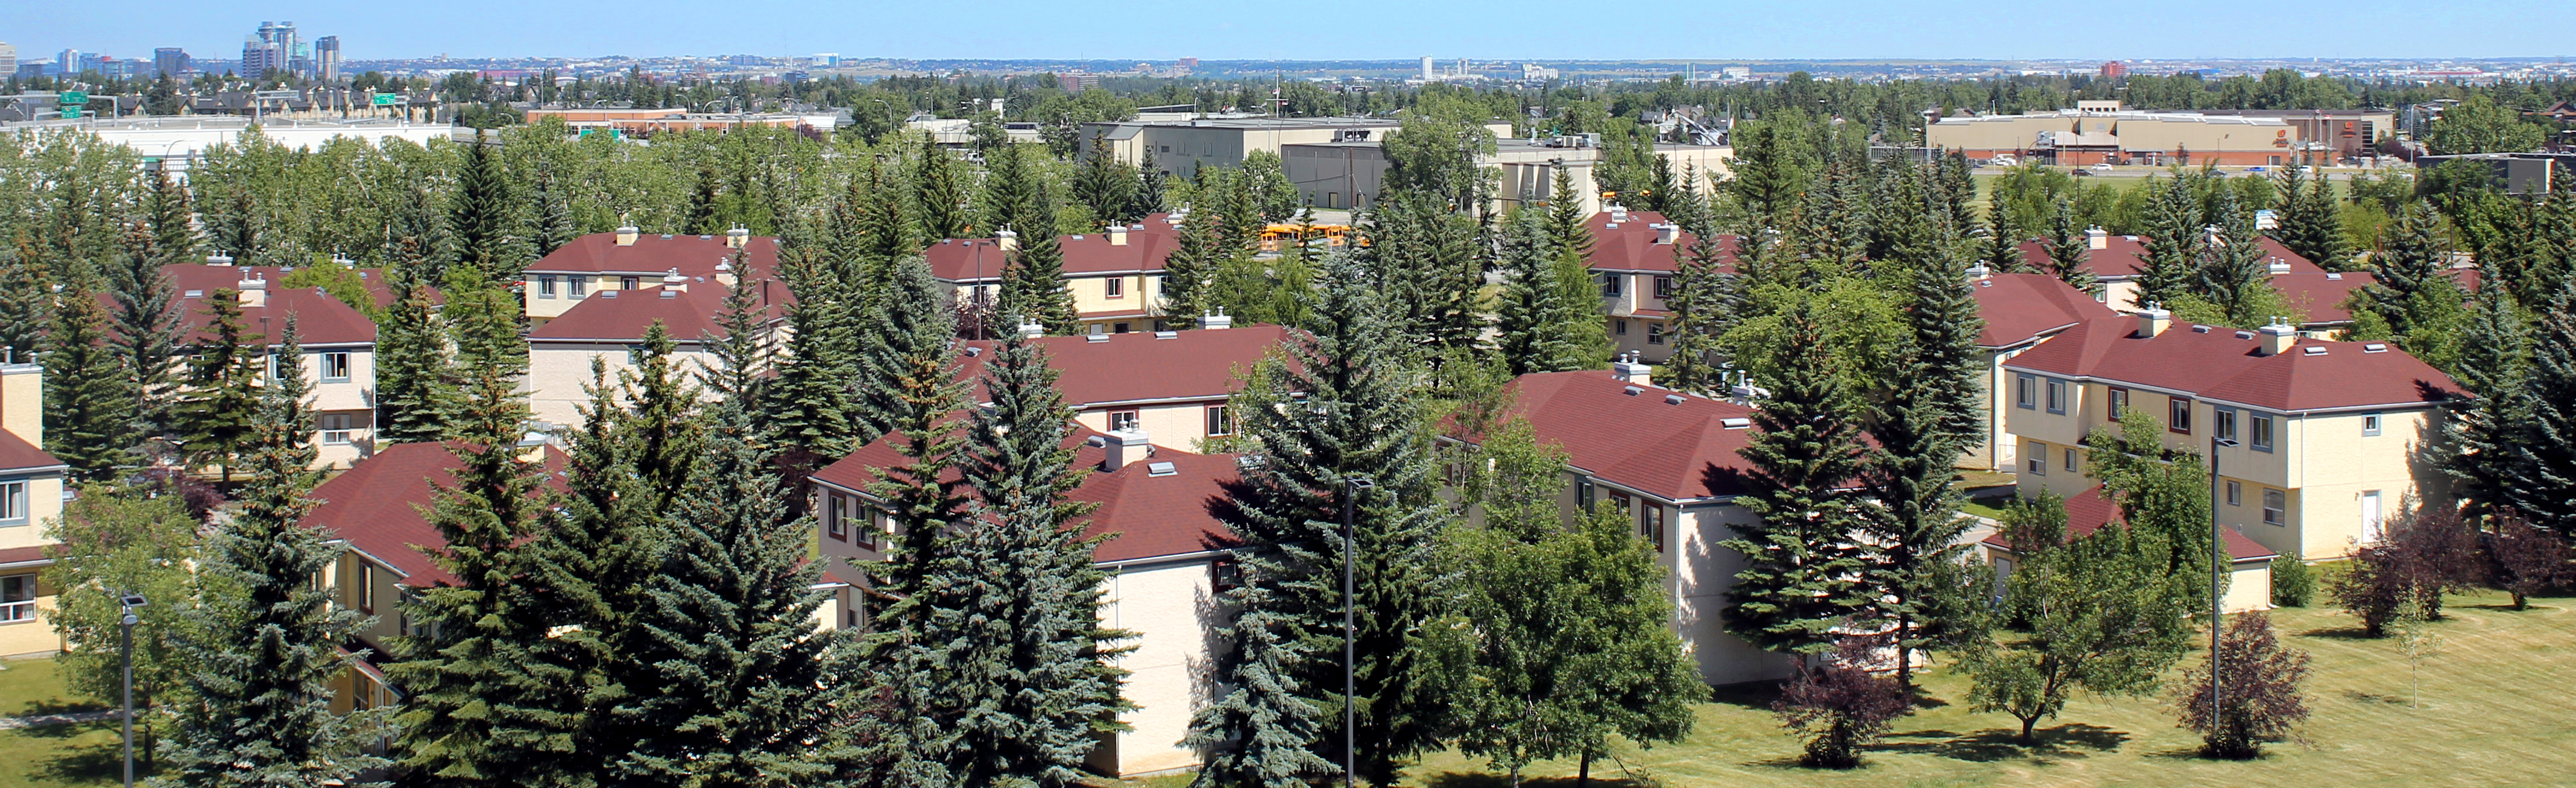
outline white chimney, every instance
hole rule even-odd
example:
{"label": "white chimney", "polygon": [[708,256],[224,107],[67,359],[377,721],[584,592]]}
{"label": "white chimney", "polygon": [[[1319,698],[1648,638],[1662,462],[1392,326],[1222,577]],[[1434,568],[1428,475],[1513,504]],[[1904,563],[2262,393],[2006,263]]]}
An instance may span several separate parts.
{"label": "white chimney", "polygon": [[265,280],[255,274],[237,281],[238,303],[245,307],[264,307],[267,290]]}
{"label": "white chimney", "polygon": [[1969,267],[1966,272],[1970,280],[1984,280],[1991,277],[1993,271],[1981,262],[1977,262]]}
{"label": "white chimney", "polygon": [[2277,257],[2268,258],[2267,265],[2268,272],[2273,275],[2287,274],[2291,272],[2292,266],[2284,259]]}
{"label": "white chimney", "polygon": [[2158,336],[2171,325],[2171,313],[2156,304],[2150,304],[2138,313],[2139,322],[2134,336],[2141,338],[2150,338]]}
{"label": "white chimney", "polygon": [[2102,228],[2097,226],[2088,229],[2086,233],[2088,250],[2102,250],[2107,248],[2108,232]]}
{"label": "white chimney", "polygon": [[1677,225],[1669,223],[1656,225],[1657,234],[1655,242],[1660,245],[1670,245],[1677,242],[1680,229]]}
{"label": "white chimney", "polygon": [[2257,332],[2263,342],[2258,349],[2258,355],[2269,356],[2284,353],[2296,344],[2299,337],[2296,327],[2286,324],[2286,317],[2272,317],[2271,323],[2259,328]]}
{"label": "white chimney", "polygon": [[220,266],[230,266],[234,264],[234,258],[220,251],[218,251],[206,257],[206,261],[209,265]]}
{"label": "white chimney", "polygon": [[742,249],[746,247],[750,233],[746,228],[738,226],[726,231],[727,247],[735,249]]}
{"label": "white chimney", "polygon": [[1102,470],[1115,472],[1128,463],[1142,460],[1151,454],[1152,449],[1146,432],[1140,429],[1109,431],[1105,443],[1105,453]]}
{"label": "white chimney", "polygon": [[1018,248],[1017,233],[1009,230],[1001,230],[996,232],[996,245],[1004,252],[1015,252]]}
{"label": "white chimney", "polygon": [[1047,330],[1043,324],[1031,322],[1022,322],[1016,327],[1023,338],[1036,338],[1045,336]]}
{"label": "white chimney", "polygon": [[1651,366],[1639,362],[1635,355],[1631,354],[1614,361],[1612,368],[1614,379],[1638,386],[1651,386]]}
{"label": "white chimney", "polygon": [[689,279],[678,272],[677,268],[672,268],[661,281],[663,287],[667,292],[671,291],[684,292],[688,289]]}
{"label": "white chimney", "polygon": [[634,245],[640,236],[640,229],[634,226],[629,225],[615,228],[615,244],[622,247]]}
{"label": "white chimney", "polygon": [[730,259],[720,259],[719,263],[714,268],[714,278],[720,283],[729,289],[738,284],[738,278],[730,263]]}
{"label": "white chimney", "polygon": [[1128,235],[1129,229],[1125,224],[1111,225],[1107,230],[1106,236],[1111,246],[1124,246],[1128,244]]}
{"label": "white chimney", "polygon": [[1223,308],[1219,307],[1211,314],[1205,315],[1200,318],[1200,329],[1227,329],[1231,327],[1232,318],[1224,314]]}

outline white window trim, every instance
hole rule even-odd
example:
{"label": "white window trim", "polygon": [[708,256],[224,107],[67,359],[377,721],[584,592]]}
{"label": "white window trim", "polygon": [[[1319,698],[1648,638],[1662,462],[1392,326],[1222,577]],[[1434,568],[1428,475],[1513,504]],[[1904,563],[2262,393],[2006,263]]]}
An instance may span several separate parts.
{"label": "white window trim", "polygon": [[30,491],[31,487],[27,478],[0,480],[0,527],[21,527],[32,523]]}

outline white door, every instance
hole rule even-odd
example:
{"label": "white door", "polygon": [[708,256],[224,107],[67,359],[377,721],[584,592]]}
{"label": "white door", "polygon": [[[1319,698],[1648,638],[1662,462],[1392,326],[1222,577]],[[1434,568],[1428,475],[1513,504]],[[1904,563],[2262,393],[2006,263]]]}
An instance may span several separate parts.
{"label": "white door", "polygon": [[2382,512],[2381,491],[2373,490],[2362,493],[2361,506],[2361,534],[2360,541],[2365,544],[2375,543],[2381,539]]}

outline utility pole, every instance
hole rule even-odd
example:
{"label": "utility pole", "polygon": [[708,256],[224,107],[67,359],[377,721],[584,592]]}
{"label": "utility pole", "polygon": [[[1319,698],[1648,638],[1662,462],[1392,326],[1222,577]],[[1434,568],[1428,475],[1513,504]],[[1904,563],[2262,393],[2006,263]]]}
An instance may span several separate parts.
{"label": "utility pole", "polygon": [[2222,705],[2221,654],[2223,603],[2223,583],[2230,564],[2224,545],[2219,509],[2222,481],[2220,473],[2220,447],[2236,447],[2239,441],[2213,434],[2210,448],[2211,484],[2211,531],[2212,545],[2210,642],[2211,718],[2214,724],[2223,725],[2225,719]]}
{"label": "utility pole", "polygon": [[132,629],[140,621],[133,611],[147,603],[145,596],[127,593],[120,598],[124,611],[120,620],[121,638],[122,710],[121,714],[123,783],[124,788],[132,788],[134,781],[132,716],[133,712],[132,649]]}
{"label": "utility pole", "polygon": [[1345,688],[1343,708],[1345,740],[1345,788],[1355,788],[1356,746],[1355,673],[1355,600],[1354,585],[1355,540],[1354,536],[1355,500],[1359,491],[1373,486],[1373,480],[1360,476],[1347,476],[1344,481],[1342,531],[1344,544],[1342,588],[1344,599],[1344,643]]}

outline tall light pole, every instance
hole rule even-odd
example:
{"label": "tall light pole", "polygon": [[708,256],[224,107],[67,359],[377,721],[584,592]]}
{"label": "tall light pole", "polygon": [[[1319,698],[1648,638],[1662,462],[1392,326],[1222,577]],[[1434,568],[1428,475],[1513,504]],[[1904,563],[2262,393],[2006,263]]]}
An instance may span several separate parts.
{"label": "tall light pole", "polygon": [[146,598],[138,594],[122,595],[123,614],[120,620],[122,663],[122,712],[121,716],[122,740],[123,784],[126,788],[132,788],[134,781],[132,719],[133,709],[131,643],[132,628],[140,621],[133,611],[147,603]]}
{"label": "tall light pole", "polygon": [[2224,714],[2222,706],[2221,657],[2220,651],[2223,609],[2223,582],[2231,566],[2224,545],[2219,506],[2221,502],[2220,447],[2236,447],[2239,441],[2213,434],[2209,456],[2211,469],[2211,508],[2212,565],[2210,583],[2211,592],[2210,677],[2211,718],[2214,724],[2224,725]]}
{"label": "tall light pole", "polygon": [[1346,476],[1344,480],[1342,523],[1343,548],[1342,587],[1344,599],[1344,649],[1345,685],[1343,709],[1345,737],[1345,788],[1355,787],[1356,745],[1355,674],[1355,594],[1354,590],[1355,540],[1354,536],[1355,500],[1359,491],[1373,487],[1373,480],[1363,476]]}

